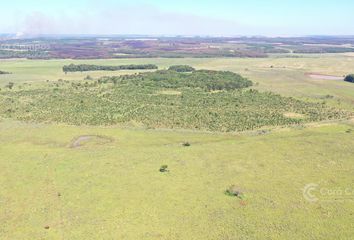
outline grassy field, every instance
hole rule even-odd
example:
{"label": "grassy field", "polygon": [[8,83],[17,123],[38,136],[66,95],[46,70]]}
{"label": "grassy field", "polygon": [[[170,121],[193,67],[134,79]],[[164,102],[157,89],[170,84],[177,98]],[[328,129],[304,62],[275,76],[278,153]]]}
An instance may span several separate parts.
{"label": "grassy field", "polygon": [[[345,120],[304,124],[291,127],[275,128],[235,133],[216,133],[186,130],[149,130],[138,125],[120,126],[77,126],[62,124],[21,122],[0,117],[0,239],[10,240],[37,239],[183,239],[280,239],[351,239],[354,233],[354,177],[354,120]],[[146,59],[77,61],[69,60],[0,60],[0,70],[13,72],[9,75],[0,75],[1,88],[11,81],[15,83],[14,93],[19,92],[18,86],[23,83],[30,83],[34,89],[48,85],[46,81],[71,80],[78,82],[88,75],[97,78],[102,76],[133,73],[129,71],[72,73],[65,75],[61,69],[64,64],[83,63],[106,65],[139,64],[152,63],[164,68],[177,64],[188,64],[199,69],[230,70],[247,77],[257,84],[252,87],[262,91],[270,91],[312,102],[324,102],[339,109],[354,110],[354,85],[343,81],[310,79],[305,73],[311,72],[324,74],[343,75],[354,71],[354,55],[327,55],[308,55],[300,58],[275,56],[266,59]],[[302,191],[306,185],[319,184],[312,192],[319,200],[309,203]],[[224,193],[233,184],[242,193],[242,197],[229,196]],[[171,90],[162,93],[172,99],[179,95],[181,91]],[[337,194],[324,194],[319,189],[329,189]],[[159,172],[161,165],[168,165],[168,172]],[[339,193],[344,189],[349,189],[349,194]]]}
{"label": "grassy field", "polygon": [[200,59],[196,58],[166,59],[123,59],[101,60],[0,60],[0,70],[12,72],[14,74],[6,75],[0,75],[0,87],[2,87],[10,81],[17,83],[22,82],[34,82],[50,80],[51,81],[60,79],[67,80],[82,80],[88,75],[94,78],[105,76],[112,76],[122,74],[130,74],[136,71],[103,72],[103,71],[78,73],[71,73],[65,74],[62,70],[63,66],[70,63],[81,64],[113,65],[134,64],[156,64],[162,69],[167,68],[172,65],[181,64],[187,64],[196,67],[197,69],[228,70],[236,72],[259,84],[254,88],[264,91],[270,91],[307,100],[316,101],[325,101],[333,106],[347,109],[354,110],[354,84],[349,83],[337,80],[330,80],[312,79],[304,74],[310,72],[341,76],[354,72],[354,55],[348,54],[332,54],[314,55],[308,54],[306,55],[293,55],[287,56],[275,55],[269,58],[214,58]]}
{"label": "grassy field", "polygon": [[[251,132],[237,135],[226,135],[186,132],[134,130],[109,127],[73,127],[58,125],[45,125],[27,124],[3,120],[0,124],[0,169],[0,201],[1,239],[216,239],[350,239],[353,234],[354,210],[354,201],[337,199],[309,203],[303,198],[302,188],[309,183],[317,183],[326,188],[345,188],[353,186],[353,172],[354,150],[352,146],[354,135],[354,124],[350,122],[297,129],[285,129],[261,136]],[[231,185],[237,185],[245,195],[243,199],[228,196],[223,193]],[[85,140],[73,148],[72,142],[80,136],[104,136],[111,141]],[[163,174],[157,170],[165,163],[170,171]],[[189,147],[181,146],[184,141],[191,143]]]}
{"label": "grassy field", "polygon": [[252,82],[235,73],[229,72],[202,70],[184,73],[163,70],[151,73],[143,73],[136,75],[106,78],[83,81],[58,81],[40,84],[36,86],[19,85],[17,90],[12,89],[0,93],[0,116],[25,121],[65,123],[75,125],[98,125],[135,124],[149,128],[189,129],[228,132],[251,130],[265,127],[286,126],[326,120],[345,119],[352,117],[353,113],[331,108],[325,104],[319,103],[311,103],[281,96],[267,92],[260,92],[250,88]]}

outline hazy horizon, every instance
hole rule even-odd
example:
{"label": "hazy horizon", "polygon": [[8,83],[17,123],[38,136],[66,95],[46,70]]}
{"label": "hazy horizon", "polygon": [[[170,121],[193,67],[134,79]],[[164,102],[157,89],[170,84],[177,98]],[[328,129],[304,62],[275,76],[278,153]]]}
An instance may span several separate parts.
{"label": "hazy horizon", "polygon": [[137,0],[130,1],[96,0],[83,0],[71,1],[67,0],[55,1],[34,0],[30,1],[20,0],[15,0],[2,3],[2,8],[6,10],[0,17],[0,32],[21,35],[40,35],[44,34],[65,35],[79,34],[84,35],[149,35],[156,36],[160,35],[221,36],[265,36],[269,37],[280,36],[335,36],[354,35],[354,17],[351,12],[354,7],[354,2],[339,0],[335,2],[314,0],[310,2],[302,0],[292,1],[271,0],[266,2],[258,0],[244,1],[221,0],[216,2],[207,0],[203,1],[198,0],[191,2],[183,0],[179,1],[171,1],[151,0],[147,1]]}

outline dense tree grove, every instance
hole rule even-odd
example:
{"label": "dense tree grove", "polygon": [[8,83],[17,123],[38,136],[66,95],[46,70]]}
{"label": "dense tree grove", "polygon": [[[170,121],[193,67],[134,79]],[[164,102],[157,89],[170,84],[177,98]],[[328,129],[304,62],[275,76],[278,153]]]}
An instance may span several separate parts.
{"label": "dense tree grove", "polygon": [[154,71],[156,72],[141,73],[137,75],[133,75],[116,77],[107,77],[100,80],[101,81],[121,82],[128,81],[137,85],[154,86],[164,88],[181,88],[185,87],[190,88],[198,88],[210,91],[217,90],[228,90],[246,88],[252,86],[252,82],[249,80],[235,73],[227,71],[220,71],[202,70],[194,71],[191,73],[180,73],[175,71],[167,70]]}
{"label": "dense tree grove", "polygon": [[192,67],[187,65],[172,65],[174,66],[170,66],[168,70],[172,71],[181,72],[191,72],[195,71],[195,68]]}
{"label": "dense tree grove", "polygon": [[354,83],[354,74],[349,74],[351,75],[347,75],[344,80],[345,81],[349,82]]}
{"label": "dense tree grove", "polygon": [[127,65],[109,66],[99,65],[79,64],[80,65],[73,64],[69,64],[71,65],[67,65],[63,66],[63,72],[67,73],[68,72],[75,72],[94,71],[110,71],[129,70],[135,70],[154,69],[158,69],[157,65],[151,64],[133,64]]}
{"label": "dense tree grove", "polygon": [[3,71],[0,70],[0,75],[3,74],[9,74],[9,72]]}

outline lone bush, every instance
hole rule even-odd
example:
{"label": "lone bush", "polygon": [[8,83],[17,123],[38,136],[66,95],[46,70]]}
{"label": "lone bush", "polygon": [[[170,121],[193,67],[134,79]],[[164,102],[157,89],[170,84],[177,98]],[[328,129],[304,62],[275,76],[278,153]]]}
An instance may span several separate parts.
{"label": "lone bush", "polygon": [[14,86],[14,83],[13,82],[9,82],[6,86],[7,88],[11,90]]}
{"label": "lone bush", "polygon": [[351,75],[347,75],[344,80],[344,81],[354,83],[354,74],[349,74]]}
{"label": "lone bush", "polygon": [[241,199],[243,198],[243,194],[241,190],[234,185],[231,185],[227,190],[226,188],[225,194],[229,196],[236,197],[240,198]]}
{"label": "lone bush", "polygon": [[168,168],[167,170],[168,166],[169,165],[162,165],[159,170],[161,172],[168,172]]}

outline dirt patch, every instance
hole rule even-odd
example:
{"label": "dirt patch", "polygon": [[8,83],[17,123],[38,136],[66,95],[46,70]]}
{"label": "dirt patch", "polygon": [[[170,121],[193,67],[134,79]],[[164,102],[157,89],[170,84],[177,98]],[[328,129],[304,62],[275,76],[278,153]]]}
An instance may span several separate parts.
{"label": "dirt patch", "polygon": [[342,76],[329,75],[314,73],[306,73],[305,75],[313,79],[317,79],[332,80],[342,80],[345,78]]}
{"label": "dirt patch", "polygon": [[283,114],[283,115],[288,118],[299,119],[303,119],[307,117],[303,114],[291,112],[287,112]]}
{"label": "dirt patch", "polygon": [[82,147],[86,145],[102,145],[107,144],[113,142],[113,139],[109,137],[105,136],[97,135],[83,135],[75,138],[71,141],[70,148],[77,148]]}
{"label": "dirt patch", "polygon": [[164,91],[160,91],[156,94],[163,95],[179,95],[183,94],[179,91],[171,90],[162,90]]}

